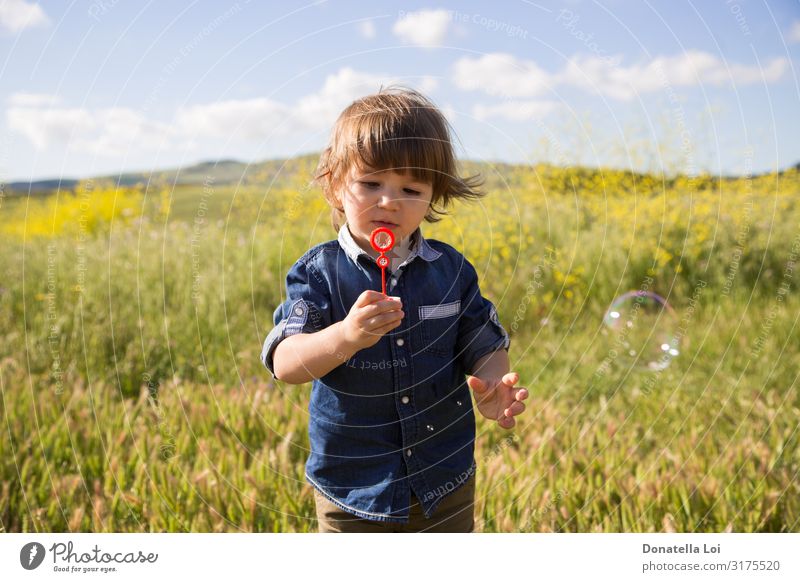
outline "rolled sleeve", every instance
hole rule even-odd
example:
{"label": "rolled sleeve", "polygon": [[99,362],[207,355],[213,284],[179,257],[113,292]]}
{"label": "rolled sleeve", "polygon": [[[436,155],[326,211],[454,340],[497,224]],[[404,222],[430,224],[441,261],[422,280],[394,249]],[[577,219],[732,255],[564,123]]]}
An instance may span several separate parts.
{"label": "rolled sleeve", "polygon": [[267,336],[264,342],[260,358],[266,368],[275,377],[273,357],[275,349],[279,343],[287,337],[300,333],[312,333],[320,331],[330,325],[330,300],[324,280],[311,265],[298,261],[289,271],[286,281],[287,299],[276,308],[273,314],[274,327]]}
{"label": "rolled sleeve", "polygon": [[486,354],[502,349],[508,350],[510,345],[510,339],[508,334],[501,324],[495,307],[490,301],[482,296],[479,288],[477,274],[473,266],[466,259],[462,271],[464,284],[462,298],[462,312],[460,316],[457,352],[466,371],[472,373],[478,360]]}

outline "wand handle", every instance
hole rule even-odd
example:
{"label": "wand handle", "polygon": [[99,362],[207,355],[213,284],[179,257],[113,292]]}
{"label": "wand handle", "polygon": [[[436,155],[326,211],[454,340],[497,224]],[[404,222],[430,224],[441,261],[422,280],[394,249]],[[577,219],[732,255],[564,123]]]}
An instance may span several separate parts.
{"label": "wand handle", "polygon": [[380,253],[376,260],[377,264],[381,269],[382,285],[382,293],[386,296],[386,279],[385,275],[386,269],[389,265],[389,259],[384,252],[393,248],[395,241],[394,233],[389,229],[385,227],[379,227],[372,232],[370,238],[370,242],[373,249]]}

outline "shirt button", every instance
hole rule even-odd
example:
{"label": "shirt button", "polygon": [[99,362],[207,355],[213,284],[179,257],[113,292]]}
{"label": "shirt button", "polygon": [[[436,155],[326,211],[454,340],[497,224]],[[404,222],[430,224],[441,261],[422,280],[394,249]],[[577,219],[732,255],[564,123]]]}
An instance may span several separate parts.
{"label": "shirt button", "polygon": [[412,453],[411,449],[407,449],[406,452],[406,456],[410,457],[412,454]]}
{"label": "shirt button", "polygon": [[300,315],[304,314],[303,313],[303,309],[300,307],[296,307],[295,310],[295,314]]}
{"label": "shirt button", "polygon": [[408,404],[410,399],[409,398],[408,396],[404,396],[401,398],[401,402],[404,404]]}
{"label": "shirt button", "polygon": [[404,340],[403,338],[399,338],[396,340],[396,344],[399,346],[403,346],[404,344]]}

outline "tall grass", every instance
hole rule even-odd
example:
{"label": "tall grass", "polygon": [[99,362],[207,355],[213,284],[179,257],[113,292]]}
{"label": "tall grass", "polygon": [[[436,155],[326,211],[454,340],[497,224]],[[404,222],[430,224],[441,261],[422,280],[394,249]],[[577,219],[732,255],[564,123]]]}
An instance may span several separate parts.
{"label": "tall grass", "polygon": [[[423,226],[426,236],[454,244],[478,267],[483,293],[495,302],[512,338],[511,359],[532,393],[528,411],[512,434],[480,420],[477,442],[479,523],[483,531],[797,531],[800,518],[798,427],[800,420],[797,281],[791,260],[797,260],[800,180],[795,172],[739,180],[661,179],[618,172],[542,167],[487,170],[491,194],[480,204],[458,207],[440,224]],[[71,209],[82,193],[36,203],[23,200],[2,206],[4,247],[0,255],[0,384],[2,400],[0,523],[8,531],[314,531],[313,499],[302,475],[307,452],[306,417],[307,388],[272,384],[257,357],[281,297],[287,268],[311,245],[334,237],[321,195],[298,180],[294,187],[183,187],[179,190],[95,188],[91,204]],[[684,319],[682,355],[663,373],[641,373],[622,358],[609,358],[615,340],[602,325],[602,314],[616,295],[645,286],[665,296]]]}

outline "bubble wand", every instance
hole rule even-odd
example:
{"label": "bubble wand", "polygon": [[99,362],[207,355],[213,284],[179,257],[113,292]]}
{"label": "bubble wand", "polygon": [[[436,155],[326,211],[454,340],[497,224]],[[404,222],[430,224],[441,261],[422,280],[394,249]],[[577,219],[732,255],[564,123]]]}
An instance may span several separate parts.
{"label": "bubble wand", "polygon": [[383,227],[379,227],[372,231],[370,239],[371,245],[374,250],[380,253],[376,260],[377,265],[381,268],[382,282],[382,291],[385,296],[386,292],[386,282],[385,275],[386,269],[389,264],[389,259],[384,253],[392,249],[395,243],[395,237],[393,233],[389,228]]}

